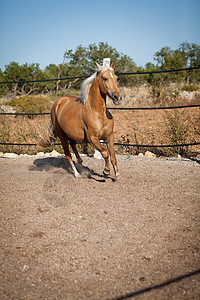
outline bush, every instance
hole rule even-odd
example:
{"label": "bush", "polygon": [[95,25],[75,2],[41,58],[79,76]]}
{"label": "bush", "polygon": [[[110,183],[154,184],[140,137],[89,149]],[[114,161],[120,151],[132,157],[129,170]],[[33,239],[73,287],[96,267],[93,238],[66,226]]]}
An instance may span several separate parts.
{"label": "bush", "polygon": [[[187,143],[187,140],[190,128],[188,123],[189,119],[188,115],[187,115],[184,110],[181,114],[179,111],[174,110],[173,112],[168,113],[167,112],[165,116],[166,130],[166,137],[167,137],[170,144],[175,145]],[[175,154],[187,155],[187,149],[185,149],[185,147],[178,146],[180,147],[174,147],[168,150],[170,155],[177,155]]]}
{"label": "bush", "polygon": [[193,84],[189,84],[191,85],[187,85],[182,88],[182,90],[189,92],[198,91],[199,89],[199,87]]}
{"label": "bush", "polygon": [[42,96],[24,96],[17,98],[13,99],[7,103],[11,106],[13,106],[16,108],[16,112],[19,113],[39,113],[50,112],[50,111],[52,104],[50,99],[46,97]]}

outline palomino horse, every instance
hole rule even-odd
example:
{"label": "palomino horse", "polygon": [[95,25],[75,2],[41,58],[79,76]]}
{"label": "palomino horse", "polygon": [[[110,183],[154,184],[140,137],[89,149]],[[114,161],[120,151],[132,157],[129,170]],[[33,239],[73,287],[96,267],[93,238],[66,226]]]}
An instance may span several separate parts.
{"label": "palomino horse", "polygon": [[[116,158],[114,151],[114,136],[113,132],[114,122],[111,114],[106,107],[106,96],[109,96],[113,101],[115,105],[121,100],[117,84],[117,77],[114,73],[114,61],[110,67],[102,67],[97,62],[98,71],[90,77],[85,80],[82,85],[82,92],[81,97],[78,98],[74,96],[65,96],[56,100],[51,110],[51,122],[48,139],[40,139],[39,145],[46,148],[52,145],[55,142],[57,135],[60,139],[65,155],[73,170],[75,177],[80,176],[72,160],[71,154],[69,150],[69,142],[76,156],[78,163],[82,165],[82,160],[76,148],[76,142],[88,142],[100,151],[105,161],[104,175],[109,175],[110,173],[109,155],[116,177],[119,176]],[[104,140],[107,144],[108,152],[101,145],[100,140]]]}

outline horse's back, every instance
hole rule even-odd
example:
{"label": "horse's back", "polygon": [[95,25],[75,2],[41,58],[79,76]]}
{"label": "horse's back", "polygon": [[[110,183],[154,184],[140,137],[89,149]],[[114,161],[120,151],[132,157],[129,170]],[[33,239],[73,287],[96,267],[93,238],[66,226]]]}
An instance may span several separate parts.
{"label": "horse's back", "polygon": [[59,98],[54,102],[54,103],[52,107],[52,111],[53,110],[56,112],[57,116],[62,113],[63,108],[67,105],[67,106],[72,105],[75,100],[76,102],[77,97],[73,96],[64,96]]}

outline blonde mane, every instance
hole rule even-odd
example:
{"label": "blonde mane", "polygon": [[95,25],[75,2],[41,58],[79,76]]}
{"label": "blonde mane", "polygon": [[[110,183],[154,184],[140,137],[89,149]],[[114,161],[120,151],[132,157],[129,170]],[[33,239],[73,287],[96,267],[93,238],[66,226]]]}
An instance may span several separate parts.
{"label": "blonde mane", "polygon": [[97,72],[96,72],[88,78],[84,80],[81,86],[81,103],[82,101],[84,105],[85,105],[88,99],[89,93],[91,86],[96,78],[97,74]]}
{"label": "blonde mane", "polygon": [[[84,80],[81,86],[81,96],[80,98],[82,103],[85,105],[88,99],[90,89],[94,81],[95,80],[98,73],[99,72],[96,72],[88,78]],[[108,69],[113,71],[114,70],[110,67],[103,67],[101,71],[104,71]]]}

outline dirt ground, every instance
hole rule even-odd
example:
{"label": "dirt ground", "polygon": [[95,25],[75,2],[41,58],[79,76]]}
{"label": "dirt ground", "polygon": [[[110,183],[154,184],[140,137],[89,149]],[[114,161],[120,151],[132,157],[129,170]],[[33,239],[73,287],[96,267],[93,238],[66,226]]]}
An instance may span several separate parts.
{"label": "dirt ground", "polygon": [[103,161],[83,156],[84,166],[81,178],[75,179],[63,157],[54,157],[42,158],[34,157],[0,158],[0,216],[0,240],[1,244],[0,263],[0,300],[55,299],[159,299],[200,299],[200,245],[199,224],[200,206],[199,202],[200,184],[199,159],[151,158],[132,156],[117,156],[121,177],[117,181],[101,176],[103,168]]}

